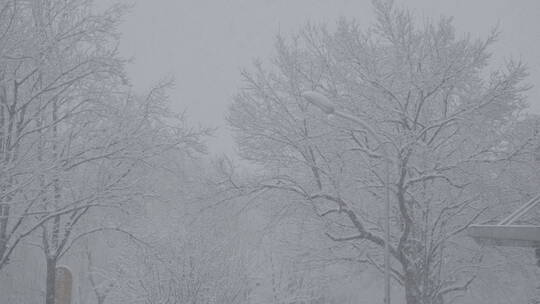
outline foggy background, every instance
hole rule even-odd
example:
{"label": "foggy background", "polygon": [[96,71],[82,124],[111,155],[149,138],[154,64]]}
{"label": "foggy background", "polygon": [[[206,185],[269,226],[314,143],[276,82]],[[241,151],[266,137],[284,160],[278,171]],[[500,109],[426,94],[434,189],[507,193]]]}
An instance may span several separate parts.
{"label": "foggy background", "polygon": [[[540,303],[540,15],[539,1],[512,1],[346,0],[233,0],[0,0],[0,304],[152,304],[175,303],[214,304],[475,304]],[[491,32],[498,25],[500,36]]]}
{"label": "foggy background", "polygon": [[[334,25],[340,17],[355,18],[360,25],[366,27],[374,21],[370,0],[229,0],[225,1],[205,0],[146,0],[130,1],[98,0],[105,6],[114,3],[134,3],[134,7],[121,26],[122,35],[120,49],[122,56],[135,59],[127,68],[135,88],[143,90],[156,83],[156,79],[172,76],[176,79],[175,86],[170,92],[174,109],[180,111],[186,110],[190,121],[212,127],[219,127],[214,137],[207,141],[211,154],[235,154],[234,142],[224,120],[224,114],[236,91],[241,85],[239,74],[240,68],[249,68],[254,58],[266,63],[272,54],[276,34],[290,35],[307,22]],[[492,63],[501,65],[508,59],[522,60],[529,68],[530,75],[526,82],[536,85],[528,92],[532,110],[540,112],[540,89],[536,84],[540,83],[540,27],[539,22],[540,2],[536,0],[456,0],[452,1],[414,0],[396,0],[397,7],[405,6],[420,18],[435,20],[441,16],[453,16],[457,34],[470,33],[472,38],[483,37],[495,26],[499,25],[501,33],[499,40],[490,50],[494,55]]]}

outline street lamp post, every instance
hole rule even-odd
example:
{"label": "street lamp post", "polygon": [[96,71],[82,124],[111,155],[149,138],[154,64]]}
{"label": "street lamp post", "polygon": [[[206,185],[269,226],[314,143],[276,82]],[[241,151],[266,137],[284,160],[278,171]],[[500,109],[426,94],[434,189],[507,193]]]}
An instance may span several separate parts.
{"label": "street lamp post", "polygon": [[384,279],[385,283],[384,287],[385,295],[384,299],[386,304],[390,304],[390,249],[389,245],[390,241],[390,189],[389,184],[390,176],[389,159],[385,144],[369,125],[357,117],[340,111],[336,110],[333,103],[325,96],[315,91],[306,91],[301,94],[308,102],[314,105],[328,115],[334,115],[351,121],[359,125],[374,137],[381,147],[383,155],[385,159],[385,177],[386,181],[385,198],[385,229],[384,262]]}

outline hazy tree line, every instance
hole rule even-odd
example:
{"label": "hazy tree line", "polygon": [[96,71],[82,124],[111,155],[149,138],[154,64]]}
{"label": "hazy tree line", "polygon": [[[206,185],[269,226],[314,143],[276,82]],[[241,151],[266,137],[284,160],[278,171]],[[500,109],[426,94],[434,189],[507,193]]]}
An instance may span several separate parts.
{"label": "hazy tree line", "polygon": [[[74,272],[73,304],[150,303],[369,303],[381,301],[384,239],[383,208],[386,188],[391,192],[391,226],[392,294],[396,303],[537,303],[540,274],[532,250],[483,248],[464,235],[470,223],[491,223],[536,194],[540,180],[538,155],[540,119],[528,113],[525,64],[510,61],[497,70],[492,68],[489,51],[499,32],[477,39],[456,32],[449,18],[418,23],[408,11],[395,8],[389,1],[373,1],[376,23],[363,30],[352,20],[341,20],[335,25],[308,25],[291,37],[277,37],[273,57],[242,72],[244,83],[231,105],[227,118],[234,131],[242,161],[237,164],[225,158],[211,160],[203,143],[212,130],[189,127],[183,114],[172,112],[167,92],[173,82],[159,81],[143,95],[134,93],[124,69],[127,63],[118,53],[118,25],[128,8],[118,5],[99,12],[93,0],[0,0],[0,303],[54,303],[55,268],[67,264]],[[362,118],[385,143],[380,143],[365,129],[336,117],[327,117],[302,97],[304,91],[317,91],[329,97],[339,109]],[[387,185],[384,168],[387,163],[390,169]],[[538,213],[523,220],[538,221]]]}

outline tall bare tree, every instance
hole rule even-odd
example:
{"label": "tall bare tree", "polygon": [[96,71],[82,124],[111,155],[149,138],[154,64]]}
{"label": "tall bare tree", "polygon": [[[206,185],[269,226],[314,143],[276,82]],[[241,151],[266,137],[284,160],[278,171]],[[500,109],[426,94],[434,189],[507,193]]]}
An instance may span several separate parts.
{"label": "tall bare tree", "polygon": [[[87,222],[80,226],[82,222],[91,215],[91,210],[98,208],[128,210],[133,202],[152,194],[140,180],[153,167],[153,163],[160,155],[169,152],[188,153],[200,150],[199,139],[203,132],[186,129],[181,119],[170,113],[164,102],[163,87],[151,91],[150,95],[145,98],[127,97],[124,103],[117,108],[111,107],[110,99],[103,109],[93,109],[98,115],[87,114],[79,119],[62,133],[58,133],[48,161],[52,164],[55,174],[50,175],[52,187],[45,189],[44,205],[47,215],[57,210],[69,210],[41,224],[42,244],[47,263],[47,294],[53,296],[55,270],[58,260],[72,247],[73,243],[93,233],[115,227],[102,227],[101,223]],[[55,154],[56,148],[63,153]]]}
{"label": "tall bare tree", "polygon": [[46,303],[54,304],[55,274],[56,262],[71,248],[72,242],[100,227],[94,227],[88,231],[76,229],[93,208],[105,206],[110,207],[127,203],[142,192],[135,188],[137,181],[134,172],[141,174],[155,155],[172,149],[197,150],[201,148],[199,137],[202,133],[185,127],[182,117],[172,113],[168,107],[164,91],[167,84],[160,85],[143,98],[132,96],[127,85],[123,70],[123,61],[117,54],[118,37],[116,28],[124,7],[116,6],[101,12],[96,11],[92,0],[45,0],[33,1],[13,0],[0,2],[0,45],[0,152],[2,173],[0,177],[0,270],[4,267],[21,241],[39,230],[46,262]]}
{"label": "tall bare tree", "polygon": [[[242,72],[245,82],[231,107],[229,118],[243,157],[265,167],[265,175],[252,187],[291,194],[290,199],[306,205],[327,224],[327,236],[335,242],[346,243],[358,250],[357,263],[366,263],[382,271],[382,250],[385,245],[382,209],[386,187],[391,191],[391,234],[390,247],[392,280],[403,288],[407,304],[444,303],[463,293],[475,281],[474,267],[455,267],[456,263],[478,266],[482,256],[469,248],[471,244],[460,239],[468,225],[480,218],[490,203],[482,185],[494,178],[487,173],[521,154],[520,147],[537,134],[509,141],[509,131],[518,123],[520,112],[526,107],[522,93],[528,88],[521,83],[527,72],[521,63],[510,62],[502,69],[485,76],[489,57],[488,48],[496,39],[496,31],[484,39],[474,40],[467,36],[458,37],[449,19],[417,25],[409,12],[395,8],[390,1],[373,1],[377,22],[365,31],[353,21],[340,20],[335,31],[309,25],[289,42],[279,36],[276,43],[276,55],[268,69],[257,63],[253,72]],[[302,98],[302,91],[315,90],[329,97],[340,111],[344,111],[361,118],[384,143],[379,142],[361,125],[326,117]],[[383,166],[390,161],[390,178],[387,184]]]}
{"label": "tall bare tree", "polygon": [[[46,181],[40,178],[55,171],[43,158],[45,153],[57,153],[60,158],[59,145],[53,141],[56,133],[61,132],[87,110],[91,104],[102,102],[102,93],[122,81],[122,61],[116,56],[116,25],[121,8],[116,7],[99,14],[91,13],[91,1],[72,0],[68,1],[35,1],[7,0],[0,2],[0,12],[1,16],[0,57],[1,72],[0,77],[0,153],[2,161],[1,187],[2,215],[0,229],[0,270],[8,263],[10,256],[21,240],[28,236],[42,224],[60,214],[67,213],[70,209],[43,210],[43,188],[51,186],[58,187],[56,179]],[[55,146],[54,152],[44,150]]]}

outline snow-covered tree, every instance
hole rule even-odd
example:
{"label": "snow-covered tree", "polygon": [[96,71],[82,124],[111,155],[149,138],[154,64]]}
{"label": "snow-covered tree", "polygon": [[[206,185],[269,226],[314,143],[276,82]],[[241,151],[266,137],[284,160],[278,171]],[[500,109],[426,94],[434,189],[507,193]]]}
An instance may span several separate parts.
{"label": "snow-covered tree", "polygon": [[[116,7],[99,14],[91,12],[91,1],[72,0],[68,1],[23,1],[8,0],[0,2],[0,25],[2,33],[0,37],[0,92],[0,108],[1,142],[0,149],[2,172],[0,179],[2,216],[0,228],[0,270],[8,263],[10,256],[21,240],[58,214],[68,213],[71,209],[43,210],[43,188],[59,186],[56,178],[42,179],[59,169],[43,158],[45,153],[56,154],[61,162],[61,153],[59,143],[55,142],[55,134],[66,131],[72,123],[85,114],[93,104],[103,102],[102,94],[122,81],[122,61],[116,56],[116,25],[121,8]],[[46,150],[53,147],[57,150]]]}
{"label": "snow-covered tree", "polygon": [[[496,31],[484,39],[473,40],[467,35],[457,36],[449,18],[417,25],[409,12],[395,8],[390,1],[373,1],[377,22],[364,31],[353,21],[341,20],[335,30],[309,25],[290,40],[279,37],[276,44],[276,55],[267,69],[257,62],[253,72],[242,72],[245,82],[230,109],[229,121],[236,133],[236,139],[243,157],[262,166],[266,171],[253,188],[290,193],[295,201],[308,207],[326,224],[328,237],[335,242],[346,243],[359,250],[361,257],[355,259],[382,271],[382,254],[385,243],[382,208],[387,187],[391,198],[391,233],[390,248],[393,282],[401,286],[407,303],[443,303],[460,295],[472,285],[482,255],[463,236],[465,229],[480,218],[494,202],[483,186],[494,179],[492,173],[521,154],[520,146],[537,135],[506,140],[526,106],[522,93],[528,88],[521,83],[527,73],[523,64],[511,61],[500,70],[488,73],[489,47],[496,41]],[[303,91],[321,92],[334,102],[337,109],[358,117],[371,128],[323,115],[302,97]],[[390,183],[386,183],[384,167],[390,163]]]}
{"label": "snow-covered tree", "polygon": [[124,7],[116,6],[101,12],[95,10],[93,0],[55,0],[21,1],[0,1],[1,27],[0,45],[0,157],[1,161],[0,188],[0,271],[8,263],[11,256],[23,240],[39,233],[46,262],[46,303],[54,303],[55,268],[58,261],[72,246],[73,242],[104,227],[91,227],[89,223],[81,224],[94,208],[123,208],[144,192],[136,180],[152,163],[152,158],[174,149],[185,152],[201,150],[200,137],[205,132],[187,128],[182,116],[174,114],[168,107],[165,91],[167,84],[160,84],[144,97],[133,96],[125,78],[122,59],[117,54],[118,35],[116,29]]}
{"label": "snow-covered tree", "polygon": [[[200,149],[199,138],[202,133],[185,128],[182,120],[171,114],[166,106],[162,88],[156,88],[145,98],[130,97],[118,108],[110,107],[110,102],[95,115],[87,114],[77,120],[77,125],[71,125],[66,134],[59,134],[55,143],[61,143],[63,152],[60,160],[54,156],[52,161],[57,169],[58,187],[50,189],[45,208],[49,207],[51,213],[55,210],[72,209],[59,215],[41,225],[42,243],[47,262],[47,274],[53,277],[57,261],[71,248],[72,243],[94,232],[110,229],[115,227],[104,227],[98,222],[87,222],[81,226],[81,222],[90,215],[90,211],[96,208],[128,210],[136,200],[153,194],[141,181],[142,177],[152,169],[156,159],[162,154],[175,152],[188,154]],[[48,284],[54,281],[52,277],[47,279]],[[150,183],[160,182],[145,180]]]}

